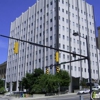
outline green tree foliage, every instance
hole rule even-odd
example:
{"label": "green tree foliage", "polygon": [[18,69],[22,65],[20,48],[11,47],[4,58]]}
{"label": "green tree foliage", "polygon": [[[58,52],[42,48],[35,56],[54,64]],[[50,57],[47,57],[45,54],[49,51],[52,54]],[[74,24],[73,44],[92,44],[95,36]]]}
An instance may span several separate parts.
{"label": "green tree foliage", "polygon": [[0,94],[2,94],[6,92],[5,88],[3,87],[1,87],[0,90]]}
{"label": "green tree foliage", "polygon": [[34,79],[34,74],[32,73],[33,74],[29,73],[28,73],[27,72],[26,77],[25,76],[22,80],[22,85],[23,85],[25,89],[30,89],[32,84],[33,84],[34,80],[33,77]]}
{"label": "green tree foliage", "polygon": [[35,77],[37,77],[45,73],[44,72],[44,71],[39,68],[37,69],[35,69],[34,74]]}
{"label": "green tree foliage", "polygon": [[0,79],[0,94],[3,93],[5,93],[6,92],[4,86],[4,81]]}
{"label": "green tree foliage", "polygon": [[44,74],[43,69],[42,71],[39,67],[39,69],[34,69],[36,70],[32,73],[28,73],[25,75],[27,76],[22,79],[22,83],[25,89],[27,89],[31,92],[29,93],[48,93],[57,92],[58,91],[58,87],[61,86],[69,86],[70,80],[70,78],[68,72],[64,71],[61,71],[55,75],[48,74]]}
{"label": "green tree foliage", "polygon": [[56,76],[59,78],[60,78],[61,81],[60,86],[67,86],[68,88],[70,81],[70,77],[68,72],[64,70],[60,70],[60,72],[55,74],[57,75]]}
{"label": "green tree foliage", "polygon": [[32,92],[40,93],[43,92],[50,92],[48,93],[52,92],[56,92],[58,88],[58,83],[60,83],[60,79],[54,75],[52,75],[48,74],[50,75],[44,74],[40,76],[37,80],[35,84],[33,85]]}
{"label": "green tree foliage", "polygon": [[4,87],[4,81],[0,79],[0,88]]}
{"label": "green tree foliage", "polygon": [[44,73],[42,69],[41,71],[40,67],[39,69],[34,69],[36,70],[32,73],[27,73],[25,78],[24,76],[22,79],[22,84],[24,88],[29,90],[30,92],[34,83],[35,85],[35,82],[39,76],[43,74]]}

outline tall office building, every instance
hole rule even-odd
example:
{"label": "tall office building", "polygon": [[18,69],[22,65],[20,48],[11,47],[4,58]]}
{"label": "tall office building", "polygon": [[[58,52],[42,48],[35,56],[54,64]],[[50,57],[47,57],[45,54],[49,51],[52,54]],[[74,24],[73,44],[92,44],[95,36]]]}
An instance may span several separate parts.
{"label": "tall office building", "polygon": [[[98,67],[97,53],[96,44],[95,27],[94,14],[93,10],[93,6],[87,3],[83,0],[37,0],[37,2],[19,17],[13,22],[11,23],[10,36],[13,37],[35,43],[53,47],[56,48],[59,46],[59,50],[60,49],[71,52],[75,52],[78,54],[82,55],[87,56],[87,50],[86,39],[84,39],[87,35],[88,37],[90,54],[91,62],[91,69],[92,79],[97,80],[98,78]],[[13,50],[15,41],[10,39],[9,42],[8,57],[7,61],[6,86],[10,91],[14,90],[19,91],[19,82],[21,81],[22,77],[24,77],[27,72],[31,73],[33,72],[35,68],[40,68],[44,70],[44,73],[46,68],[45,67],[55,63],[54,54],[55,56],[55,50],[40,47],[26,43],[18,41],[19,43],[19,52],[18,54],[14,54]],[[74,80],[74,84],[71,84],[74,88],[79,88],[79,81],[83,79],[88,80],[89,76],[88,69],[88,65],[87,60],[82,60],[84,61],[80,61],[64,64],[60,66],[60,69],[65,70],[67,70],[71,76],[71,78],[72,83],[73,83]],[[72,60],[79,59],[81,59],[77,55],[75,59],[73,55],[63,52],[59,52],[60,59],[59,63]],[[73,32],[78,32],[83,38],[73,36]],[[50,73],[54,74],[56,70],[55,71],[55,67],[52,67],[52,69],[49,69]]]}

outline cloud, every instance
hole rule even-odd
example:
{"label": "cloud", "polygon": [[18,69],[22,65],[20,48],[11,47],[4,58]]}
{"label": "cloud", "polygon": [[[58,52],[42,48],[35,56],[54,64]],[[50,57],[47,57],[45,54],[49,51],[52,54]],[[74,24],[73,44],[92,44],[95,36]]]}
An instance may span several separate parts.
{"label": "cloud", "polygon": [[8,42],[3,40],[0,40],[0,48],[7,49],[8,49]]}

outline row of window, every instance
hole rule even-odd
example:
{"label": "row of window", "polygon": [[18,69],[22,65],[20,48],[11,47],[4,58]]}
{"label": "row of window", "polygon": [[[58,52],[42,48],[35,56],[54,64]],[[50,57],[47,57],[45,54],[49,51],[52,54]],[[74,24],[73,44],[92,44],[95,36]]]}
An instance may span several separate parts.
{"label": "row of window", "polygon": [[[87,29],[88,28],[83,26],[81,27],[81,25],[80,25],[76,23],[76,27],[81,29],[82,28],[82,30],[83,30],[87,31],[88,30],[88,33],[89,32],[95,34],[92,30],[91,28],[90,31],[88,29]],[[59,25],[59,29],[62,29],[64,31],[65,29],[68,33],[69,29],[68,27]],[[73,25],[74,26],[75,26],[75,22],[72,23]],[[71,28],[70,31],[71,33]],[[71,22],[69,23],[71,24]],[[64,22],[65,22],[65,21],[64,20]],[[74,29],[74,31],[75,31],[75,30]]]}
{"label": "row of window", "polygon": [[[71,12],[68,12],[68,10],[62,9],[63,14],[65,12],[66,14],[69,14],[71,18]],[[72,17],[75,17],[76,16],[76,19],[78,19],[79,18],[80,21],[80,16],[76,15],[74,13],[72,13]],[[83,22],[83,18],[81,18]],[[59,7],[59,10],[60,10],[60,7]],[[85,19],[85,22],[86,22],[86,19]],[[81,15],[82,15],[82,14]],[[90,17],[89,17],[90,18]],[[90,22],[91,23],[91,22]],[[90,25],[91,25],[91,24]]]}
{"label": "row of window", "polygon": [[[71,66],[71,70],[77,71],[80,71],[81,70],[80,67],[73,66],[75,67]],[[93,70],[91,68],[91,72],[92,74],[92,70],[95,75],[95,71],[97,75],[98,74],[98,70]],[[83,69],[82,67],[82,73],[83,71],[86,72],[87,72],[86,68]],[[70,70],[70,68],[68,64],[67,66],[67,71],[68,70]],[[65,65],[63,65],[63,69],[65,69],[66,67]]]}
{"label": "row of window", "polygon": [[[74,9],[79,12],[80,12],[85,15],[89,15],[88,16],[93,18],[94,17],[89,14],[85,12],[87,11],[80,10],[80,8],[76,7],[73,6],[75,5],[67,4],[69,3],[64,0],[62,0],[62,4],[66,4],[66,6],[70,5],[68,6],[73,8],[71,9]],[[86,8],[85,6],[84,8]],[[61,0],[59,0],[59,1],[60,1]]]}
{"label": "row of window", "polygon": [[6,72],[6,68],[2,69],[0,69],[0,74],[5,74]]}
{"label": "row of window", "polygon": [[[81,70],[80,67],[75,67],[77,66],[72,67],[71,65],[71,70],[78,71],[80,71]],[[96,74],[98,74],[98,70],[92,70],[91,68],[91,73]],[[87,72],[87,69],[85,67],[84,69],[82,68],[82,72]],[[24,73],[23,72],[19,72],[19,76],[23,76]],[[69,64],[67,67],[67,70],[70,70]],[[13,76],[16,77],[16,73],[11,75],[13,77]],[[63,65],[63,69],[65,69],[65,65]],[[10,76],[10,75],[7,75],[8,79]],[[29,70],[29,73],[31,73],[31,70]]]}

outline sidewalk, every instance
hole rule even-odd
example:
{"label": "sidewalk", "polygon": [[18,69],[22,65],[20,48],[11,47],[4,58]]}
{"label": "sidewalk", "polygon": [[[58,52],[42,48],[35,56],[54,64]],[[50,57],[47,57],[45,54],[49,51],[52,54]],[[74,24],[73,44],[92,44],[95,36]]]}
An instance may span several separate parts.
{"label": "sidewalk", "polygon": [[78,93],[67,93],[67,94],[63,94],[50,96],[43,96],[31,97],[16,97],[4,96],[0,96],[1,98],[5,98],[9,100],[34,100],[42,98],[49,98],[61,96],[65,96],[69,95],[68,96],[72,95],[76,95]]}

